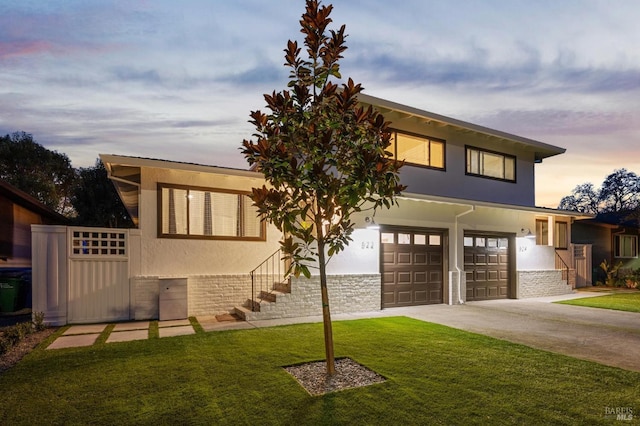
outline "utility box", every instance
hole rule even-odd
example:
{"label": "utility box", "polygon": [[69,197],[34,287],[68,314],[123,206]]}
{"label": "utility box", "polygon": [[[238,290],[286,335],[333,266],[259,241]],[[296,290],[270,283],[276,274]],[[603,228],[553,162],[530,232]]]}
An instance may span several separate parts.
{"label": "utility box", "polygon": [[182,319],[188,318],[188,299],[187,278],[159,278],[159,321]]}

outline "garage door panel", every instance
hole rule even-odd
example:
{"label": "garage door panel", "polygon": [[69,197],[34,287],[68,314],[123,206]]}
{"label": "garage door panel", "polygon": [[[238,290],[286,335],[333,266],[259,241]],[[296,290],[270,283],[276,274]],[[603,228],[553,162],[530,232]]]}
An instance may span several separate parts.
{"label": "garage door panel", "polygon": [[497,265],[499,262],[498,255],[496,254],[489,254],[487,257],[487,263],[493,265]]}
{"label": "garage door panel", "polygon": [[382,307],[421,305],[436,303],[442,303],[444,267],[443,262],[443,231],[434,231],[423,229],[409,230],[405,229],[395,230],[391,227],[386,227],[381,234],[383,290],[382,289]]}
{"label": "garage door panel", "polygon": [[411,291],[398,291],[397,294],[397,303],[400,304],[409,304],[412,300],[412,295]]}
{"label": "garage door panel", "polygon": [[425,253],[414,253],[414,260],[413,264],[416,265],[426,265],[427,263],[427,254]]}
{"label": "garage door panel", "polygon": [[412,282],[411,277],[411,272],[409,271],[403,272],[405,271],[398,271],[396,277],[396,282],[399,284],[405,284],[410,283]]}
{"label": "garage door panel", "polygon": [[487,273],[487,280],[491,281],[495,281],[499,279],[499,276],[498,271],[492,270],[488,270]]}
{"label": "garage door panel", "polygon": [[471,276],[473,276],[473,281],[480,281],[484,282],[487,281],[486,272],[485,270],[476,270],[475,273],[476,274]]}
{"label": "garage door panel", "polygon": [[487,257],[485,253],[479,253],[474,256],[474,263],[478,265],[479,264],[487,264]]}
{"label": "garage door panel", "polygon": [[427,273],[423,271],[417,271],[419,272],[414,272],[414,281],[413,279],[414,284],[426,284],[427,282]]}
{"label": "garage door panel", "polygon": [[418,303],[424,302],[425,303],[428,301],[427,296],[427,291],[425,290],[418,290],[414,291],[414,301]]}

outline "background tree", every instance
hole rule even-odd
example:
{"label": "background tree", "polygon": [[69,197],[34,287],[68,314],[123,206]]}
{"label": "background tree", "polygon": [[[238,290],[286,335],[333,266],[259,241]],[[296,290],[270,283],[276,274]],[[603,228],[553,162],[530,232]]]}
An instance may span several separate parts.
{"label": "background tree", "polygon": [[390,144],[390,134],[383,116],[370,107],[365,109],[357,105],[357,96],[363,88],[350,79],[340,89],[330,79],[341,79],[338,62],[345,50],[345,26],[327,33],[332,6],[321,6],[317,0],[308,0],[300,22],[308,59],[301,59],[298,43],[290,40],[285,51],[285,66],[290,68],[289,90],[264,95],[269,112],[252,111],[250,122],[256,127],[255,141],[244,140],[242,151],[248,162],[262,172],[271,186],[253,189],[252,198],[260,213],[286,235],[281,244],[286,257],[291,261],[290,273],[311,277],[310,267],[318,267],[321,288],[327,373],[334,374],[333,339],[327,286],[326,265],[330,258],[345,248],[354,229],[351,215],[365,208],[391,207],[403,187],[399,183],[398,170],[402,164],[392,161],[386,149]]}
{"label": "background tree", "polygon": [[580,212],[585,213],[597,214],[599,209],[599,192],[594,187],[592,183],[585,183],[577,186],[573,189],[571,195],[562,198],[558,208],[560,209]]}
{"label": "background tree", "polygon": [[606,177],[599,189],[595,189],[592,183],[586,183],[576,186],[570,195],[562,198],[558,208],[562,209],[595,214],[609,212],[632,211],[637,210],[640,206],[640,178],[634,173],[622,168],[615,171]]}
{"label": "background tree", "polygon": [[606,177],[600,189],[600,200],[602,207],[602,211],[621,211],[634,210],[640,206],[640,179],[635,173],[630,172],[623,168],[615,171]]}
{"label": "background tree", "polygon": [[98,159],[93,167],[78,169],[78,178],[71,194],[71,203],[77,215],[74,221],[77,226],[92,226],[116,228],[130,228],[135,226],[131,219],[108,176],[107,172],[102,162]]}
{"label": "background tree", "polygon": [[44,204],[57,212],[67,216],[73,214],[69,199],[70,192],[74,184],[76,176],[75,171],[66,155],[45,148],[33,140],[32,134],[17,132],[0,138],[0,178],[37,199]]}

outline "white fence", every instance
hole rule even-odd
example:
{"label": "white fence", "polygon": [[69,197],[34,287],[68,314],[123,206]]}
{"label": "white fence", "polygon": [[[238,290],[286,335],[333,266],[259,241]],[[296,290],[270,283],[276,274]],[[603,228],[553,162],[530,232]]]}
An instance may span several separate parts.
{"label": "white fence", "polygon": [[47,323],[53,325],[63,325],[69,323],[89,323],[126,320],[131,318],[130,307],[128,230],[118,229],[66,227],[62,226],[32,225],[33,308],[34,312],[43,312]]}

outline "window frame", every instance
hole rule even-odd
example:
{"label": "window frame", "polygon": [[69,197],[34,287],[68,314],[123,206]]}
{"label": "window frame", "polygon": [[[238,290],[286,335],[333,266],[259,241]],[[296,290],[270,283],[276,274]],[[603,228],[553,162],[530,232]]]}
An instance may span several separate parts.
{"label": "window frame", "polygon": [[[465,145],[465,175],[471,176],[511,183],[517,183],[517,157],[513,155],[469,145]],[[470,151],[477,151],[480,155],[484,153],[501,156],[503,161],[503,168],[502,172],[503,176],[507,176],[506,169],[506,159],[511,159],[513,162],[513,179],[509,179],[504,177],[497,177],[479,173],[474,173],[470,171]],[[480,169],[480,164],[478,164],[478,169]]]}
{"label": "window frame", "polygon": [[[569,223],[564,221],[556,221],[554,225],[554,247],[561,250],[567,250],[569,247]],[[560,236],[560,226],[565,225],[564,238],[563,242],[559,242]]]}
{"label": "window frame", "polygon": [[157,182],[157,238],[178,239],[207,240],[246,241],[266,241],[266,224],[265,220],[260,220],[259,227],[259,236],[206,235],[196,234],[190,234],[189,211],[189,203],[187,203],[186,226],[186,234],[177,233],[173,234],[163,232],[163,189],[176,189],[190,191],[198,191],[225,194],[232,194],[238,196],[237,227],[240,231],[244,229],[245,218],[244,211],[245,211],[243,203],[246,198],[241,198],[241,196],[249,196],[252,192],[226,189],[221,188],[181,185]]}
{"label": "window frame", "polygon": [[[615,258],[625,259],[629,259],[638,258],[638,235],[628,234],[619,234],[614,236],[614,245],[613,249]],[[633,246],[632,250],[634,252],[630,255],[622,255],[622,242],[623,238],[629,238],[633,240]]]}
{"label": "window frame", "polygon": [[390,129],[391,135],[391,144],[389,147],[393,159],[397,161],[403,161],[404,159],[398,158],[398,146],[397,135],[400,134],[424,140],[428,145],[429,157],[429,161],[431,164],[431,143],[434,142],[442,144],[442,167],[434,166],[430,164],[424,164],[407,161],[405,159],[405,164],[417,167],[427,168],[429,169],[441,171],[446,171],[446,140],[415,133],[396,129]]}

